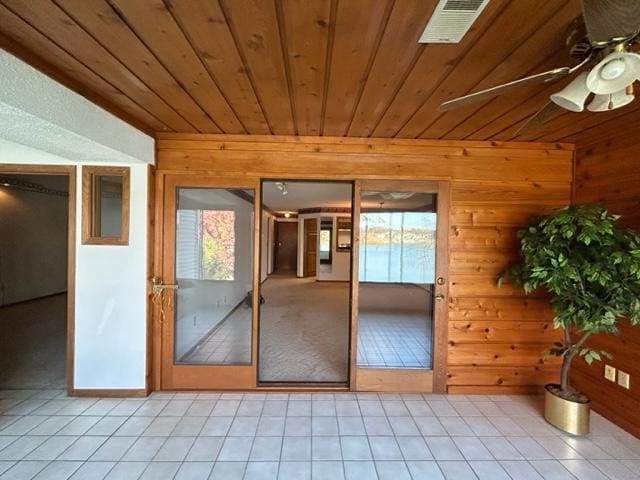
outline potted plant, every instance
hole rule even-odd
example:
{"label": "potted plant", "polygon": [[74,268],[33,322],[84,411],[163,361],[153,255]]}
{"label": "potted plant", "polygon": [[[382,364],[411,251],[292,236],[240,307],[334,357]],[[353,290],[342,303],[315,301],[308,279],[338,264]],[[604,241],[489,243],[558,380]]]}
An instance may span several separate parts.
{"label": "potted plant", "polygon": [[610,354],[589,348],[587,341],[590,336],[599,333],[618,334],[618,321],[626,317],[632,325],[640,324],[640,234],[615,227],[619,216],[611,214],[601,205],[586,204],[566,207],[551,215],[533,218],[529,227],[518,232],[521,242],[521,261],[511,266],[500,276],[499,283],[508,278],[528,293],[541,288],[547,290],[551,296],[550,303],[556,315],[553,321],[554,328],[563,329],[563,340],[555,343],[546,354],[563,358],[559,384],[548,384],[545,388],[545,418],[551,424],[572,434],[588,434],[589,422],[589,397],[572,388],[569,381],[571,364],[575,357],[581,357],[589,364]]}

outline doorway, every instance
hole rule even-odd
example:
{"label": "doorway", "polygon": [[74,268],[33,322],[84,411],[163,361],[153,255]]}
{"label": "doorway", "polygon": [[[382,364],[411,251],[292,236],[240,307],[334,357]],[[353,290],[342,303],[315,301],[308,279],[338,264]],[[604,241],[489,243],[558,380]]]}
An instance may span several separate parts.
{"label": "doorway", "polygon": [[274,223],[275,227],[275,273],[284,274],[291,274],[296,271],[297,267],[298,224],[296,220],[289,221],[285,218],[281,218]]}
{"label": "doorway", "polygon": [[446,244],[447,224],[445,212],[448,200],[447,186],[436,182],[389,182],[372,180],[359,182],[357,194],[359,198],[357,217],[358,229],[357,272],[355,312],[357,352],[355,358],[355,382],[359,390],[393,390],[428,392],[441,390],[444,380],[444,339],[446,324]]}
{"label": "doorway", "polygon": [[75,167],[20,165],[1,165],[0,170],[0,389],[67,389],[69,394],[73,394],[73,337],[75,230]]}
{"label": "doorway", "polygon": [[[294,253],[296,260],[296,270],[284,270],[281,266],[272,273],[262,271],[261,297],[265,300],[260,306],[259,332],[258,380],[262,385],[283,384],[332,384],[347,385],[349,366],[349,338],[351,230],[341,236],[349,238],[339,251],[337,219],[343,219],[340,224],[351,225],[352,182],[272,180],[262,182],[262,215],[273,216],[278,232],[276,246],[279,257],[281,251],[290,252],[284,245],[286,238],[295,239]],[[294,228],[296,233],[282,233]]]}
{"label": "doorway", "polygon": [[[160,387],[166,389],[341,388],[362,391],[446,392],[446,387],[448,182],[361,180],[350,181],[266,180],[255,177],[228,177],[170,173],[160,173],[156,186],[159,216],[155,238],[162,251],[155,269],[156,281],[153,290]],[[280,244],[287,240],[296,245],[279,253]]]}

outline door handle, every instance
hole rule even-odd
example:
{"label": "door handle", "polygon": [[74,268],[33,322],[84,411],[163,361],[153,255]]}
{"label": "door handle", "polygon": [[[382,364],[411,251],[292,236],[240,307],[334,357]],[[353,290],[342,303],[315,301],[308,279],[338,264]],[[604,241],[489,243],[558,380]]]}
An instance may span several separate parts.
{"label": "door handle", "polygon": [[151,281],[152,285],[152,294],[158,294],[165,290],[169,289],[170,290],[176,290],[180,287],[176,284],[162,284],[160,279],[157,277],[153,277]]}
{"label": "door handle", "polygon": [[446,297],[442,294],[439,294],[435,295],[436,302],[437,301],[443,301],[445,298]]}

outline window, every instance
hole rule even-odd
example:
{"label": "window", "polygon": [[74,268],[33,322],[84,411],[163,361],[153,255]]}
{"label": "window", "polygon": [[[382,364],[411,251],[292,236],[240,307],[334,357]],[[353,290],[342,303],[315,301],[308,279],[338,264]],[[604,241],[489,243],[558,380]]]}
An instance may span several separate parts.
{"label": "window", "polygon": [[333,241],[332,237],[333,231],[333,218],[322,218],[321,220],[320,239],[319,244],[320,262],[321,264],[330,265],[332,264],[332,245]]}
{"label": "window", "polygon": [[337,217],[337,251],[350,251],[351,247],[351,219],[348,217]]}
{"label": "window", "polygon": [[426,284],[434,283],[436,214],[432,212],[388,212],[361,213],[360,230],[359,277],[360,281]]}
{"label": "window", "polygon": [[192,210],[182,209],[178,211],[177,253],[179,257],[177,277],[184,279],[202,280],[233,281],[235,276],[236,215],[235,210]]}
{"label": "window", "polygon": [[82,203],[83,215],[82,244],[128,245],[129,229],[129,167],[83,167],[83,192]]}

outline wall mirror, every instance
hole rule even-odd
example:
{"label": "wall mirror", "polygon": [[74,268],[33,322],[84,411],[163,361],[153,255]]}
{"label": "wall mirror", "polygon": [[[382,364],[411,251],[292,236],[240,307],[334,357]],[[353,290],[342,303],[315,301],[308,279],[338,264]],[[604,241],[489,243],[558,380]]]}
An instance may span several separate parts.
{"label": "wall mirror", "polygon": [[126,167],[83,167],[83,180],[82,184],[83,192],[82,201],[83,219],[82,244],[128,245],[129,239],[129,207],[130,169]]}

